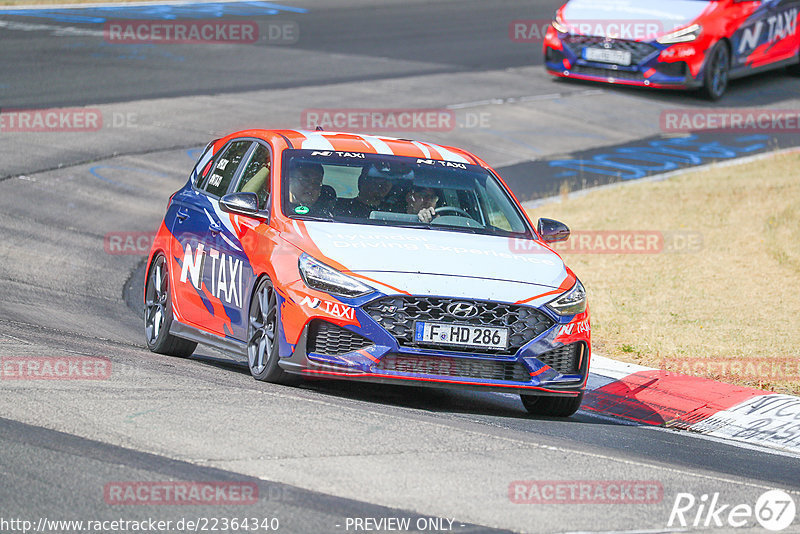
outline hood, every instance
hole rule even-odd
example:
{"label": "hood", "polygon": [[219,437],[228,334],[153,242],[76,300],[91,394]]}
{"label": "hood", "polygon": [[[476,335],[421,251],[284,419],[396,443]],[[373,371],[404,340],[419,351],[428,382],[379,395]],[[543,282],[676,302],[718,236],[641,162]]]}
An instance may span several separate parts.
{"label": "hood", "polygon": [[[568,276],[563,261],[555,252],[535,241],[457,232],[306,221],[306,231],[321,255],[318,259],[324,262],[332,260],[354,273],[396,273],[437,275],[446,293],[447,285],[459,285],[458,277],[509,282],[539,286],[548,289],[558,288]],[[312,247],[300,247],[313,256],[319,256]]]}
{"label": "hood", "polygon": [[689,25],[699,17],[713,3],[700,0],[670,0],[662,2],[654,2],[650,0],[571,0],[562,9],[562,20],[580,34],[634,40],[651,40],[657,36],[669,33],[677,29]]}

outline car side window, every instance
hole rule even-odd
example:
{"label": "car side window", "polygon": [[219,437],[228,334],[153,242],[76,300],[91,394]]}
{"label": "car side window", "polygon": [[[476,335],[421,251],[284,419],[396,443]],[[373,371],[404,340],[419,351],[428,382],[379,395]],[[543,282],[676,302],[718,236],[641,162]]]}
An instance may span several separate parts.
{"label": "car side window", "polygon": [[213,171],[204,186],[204,188],[209,194],[220,197],[226,193],[231,182],[243,158],[253,142],[249,141],[238,141],[231,143],[219,158],[215,161]]}
{"label": "car side window", "polygon": [[211,169],[213,166],[213,146],[216,140],[208,145],[197,162],[191,176],[192,183],[198,186],[202,183],[209,174]]}
{"label": "car side window", "polygon": [[265,210],[270,189],[270,180],[271,162],[269,149],[265,146],[259,143],[253,152],[249,160],[245,165],[236,190],[238,192],[252,192],[257,194],[259,199],[259,209]]}

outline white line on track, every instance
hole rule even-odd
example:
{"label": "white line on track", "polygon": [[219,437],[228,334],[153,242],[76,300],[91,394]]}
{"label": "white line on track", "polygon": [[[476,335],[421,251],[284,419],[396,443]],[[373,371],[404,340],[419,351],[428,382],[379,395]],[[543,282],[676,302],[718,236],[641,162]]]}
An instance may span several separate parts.
{"label": "white line on track", "polygon": [[[502,440],[519,446],[551,451],[590,458],[661,471],[667,473],[741,486],[745,486],[763,490],[775,489],[775,486],[700,473],[636,460],[629,460],[607,455],[559,446],[548,445],[520,439],[488,434],[494,439]],[[385,419],[389,417],[401,420],[406,420],[403,416],[374,411],[365,406],[358,407],[332,403],[321,399],[314,399],[302,396],[303,401],[320,404],[341,409],[345,408],[355,410],[362,414],[366,412]],[[452,426],[436,420],[425,423],[448,430],[452,430]],[[486,433],[475,430],[460,428],[460,432],[467,432],[479,436],[486,436]],[[286,396],[278,393],[259,391],[259,393],[271,396]],[[800,495],[800,490],[783,489],[788,493]],[[487,424],[483,421],[469,420],[480,425]],[[508,430],[513,430],[506,427],[502,427]]]}
{"label": "white line on track", "polygon": [[477,101],[447,105],[445,109],[462,109],[487,106],[490,105],[501,105],[535,101],[552,100],[569,97],[578,97],[599,95],[605,93],[605,89],[590,89],[580,91],[556,93],[537,95],[530,95],[518,97],[498,98],[481,100]]}
{"label": "white line on track", "polygon": [[734,439],[729,439],[680,429],[676,429],[647,425],[642,425],[646,430],[679,433],[684,436],[691,437],[697,439],[706,440],[757,452],[798,459],[800,459],[800,454],[785,450],[767,447]]}
{"label": "white line on track", "polygon": [[17,21],[6,21],[0,20],[0,28],[9,30],[26,31],[52,31],[55,36],[104,36],[103,30],[97,30],[85,28],[80,28],[72,26],[53,25],[47,24],[21,22]]}

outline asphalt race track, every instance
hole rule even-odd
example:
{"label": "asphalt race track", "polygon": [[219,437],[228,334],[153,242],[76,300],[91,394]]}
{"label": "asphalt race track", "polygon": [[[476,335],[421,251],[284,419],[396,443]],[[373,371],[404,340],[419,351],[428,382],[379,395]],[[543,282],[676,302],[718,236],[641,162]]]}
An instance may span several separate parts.
{"label": "asphalt race track", "polygon": [[[517,396],[314,381],[293,389],[259,382],[217,352],[201,347],[187,360],[152,354],[145,348],[139,309],[143,260],[168,198],[185,180],[201,147],[211,139],[246,126],[306,128],[304,110],[429,108],[452,111],[456,123],[445,129],[398,133],[473,150],[501,172],[524,200],[550,195],[564,179],[577,188],[672,170],[668,160],[578,170],[569,161],[605,162],[622,147],[688,142],[708,156],[681,166],[724,160],[720,146],[738,147],[730,158],[798,144],[797,134],[751,139],[711,132],[680,136],[662,131],[660,119],[668,110],[764,107],[799,109],[800,82],[781,71],[735,82],[723,102],[712,105],[691,94],[650,92],[552,80],[541,70],[540,44],[513,42],[508,25],[516,19],[548,21],[559,2],[407,1],[331,0],[276,4],[230,2],[188,6],[24,10],[0,7],[0,121],[6,111],[87,106],[103,119],[97,129],[73,132],[0,130],[0,357],[92,357],[106,367],[105,380],[0,381],[0,533],[23,531],[1,521],[80,520],[172,521],[174,533],[178,522],[241,518],[278,519],[277,532],[389,532],[388,518],[408,518],[412,531],[651,532],[714,529],[714,521],[667,525],[679,492],[724,504],[753,506],[764,491],[780,488],[800,497],[800,457],[616,420],[581,411],[567,421],[528,417]],[[103,24],[110,20],[197,18],[289,24],[300,32],[294,41],[245,44],[123,44],[104,41]],[[514,502],[515,481],[644,481],[662,489],[653,502],[630,504],[535,504]],[[250,503],[122,505],[109,496],[109,486],[169,481],[231,483],[254,489],[256,498]],[[108,234],[146,236],[130,250],[111,247]],[[761,531],[754,517],[736,531]],[[83,532],[78,528],[51,527],[44,532]],[[786,532],[800,532],[797,520]],[[694,522],[697,506],[685,517]]]}

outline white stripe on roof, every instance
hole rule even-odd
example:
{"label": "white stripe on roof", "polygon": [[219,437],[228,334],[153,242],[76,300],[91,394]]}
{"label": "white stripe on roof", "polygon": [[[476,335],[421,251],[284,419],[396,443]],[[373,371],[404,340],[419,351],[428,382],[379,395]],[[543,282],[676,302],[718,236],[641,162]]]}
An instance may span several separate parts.
{"label": "white stripe on roof", "polygon": [[336,150],[325,136],[318,132],[299,132],[307,138],[301,144],[301,149],[333,150]]}
{"label": "white stripe on roof", "polygon": [[388,145],[384,141],[377,137],[368,135],[362,135],[361,137],[369,144],[373,147],[378,154],[390,155],[394,155],[394,153]]}
{"label": "white stripe on roof", "polygon": [[442,156],[444,160],[462,163],[469,164],[470,162],[463,157],[439,145],[431,144],[431,146],[437,150]]}
{"label": "white stripe on roof", "polygon": [[430,159],[431,157],[431,153],[427,146],[423,144],[416,141],[412,141],[412,143],[422,151],[425,157],[425,158]]}

